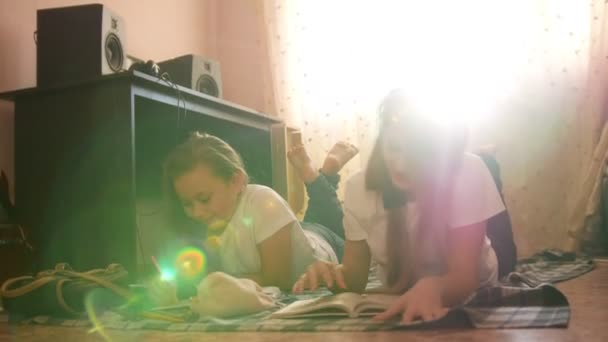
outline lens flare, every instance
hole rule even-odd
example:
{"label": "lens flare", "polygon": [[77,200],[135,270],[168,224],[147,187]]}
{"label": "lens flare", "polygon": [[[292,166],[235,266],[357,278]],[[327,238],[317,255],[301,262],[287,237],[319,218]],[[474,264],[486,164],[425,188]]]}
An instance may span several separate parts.
{"label": "lens flare", "polygon": [[188,247],[181,250],[177,255],[175,266],[178,271],[187,277],[194,277],[204,272],[206,267],[206,257],[204,253],[199,249],[194,247]]}
{"label": "lens flare", "polygon": [[161,269],[161,280],[166,281],[173,281],[175,278],[175,271],[170,269]]}
{"label": "lens flare", "polygon": [[88,334],[92,334],[96,333],[103,338],[103,340],[108,342],[112,341],[111,337],[107,333],[98,317],[101,312],[102,314],[103,309],[99,303],[105,301],[98,294],[94,289],[84,298],[84,306],[88,317],[91,323],[92,327],[91,329],[87,331]]}

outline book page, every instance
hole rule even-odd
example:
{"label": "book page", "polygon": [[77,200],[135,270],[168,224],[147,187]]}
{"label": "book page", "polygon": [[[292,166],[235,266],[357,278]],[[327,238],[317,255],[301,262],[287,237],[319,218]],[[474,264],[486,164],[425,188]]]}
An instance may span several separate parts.
{"label": "book page", "polygon": [[396,301],[397,301],[400,296],[396,295],[376,294],[369,294],[361,296],[364,297],[355,308],[353,312],[356,316],[372,316],[385,311]]}
{"label": "book page", "polygon": [[274,313],[271,317],[281,318],[294,317],[345,316],[350,316],[354,314],[355,308],[363,299],[361,295],[354,293],[342,293],[337,295],[323,297],[306,300],[297,301]]}

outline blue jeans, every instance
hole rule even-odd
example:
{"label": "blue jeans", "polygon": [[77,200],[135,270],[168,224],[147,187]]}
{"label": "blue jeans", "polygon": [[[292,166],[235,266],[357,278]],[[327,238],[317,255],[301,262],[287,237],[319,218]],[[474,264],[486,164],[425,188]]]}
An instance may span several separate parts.
{"label": "blue jeans", "polygon": [[340,179],[339,175],[328,176],[320,172],[319,177],[313,182],[306,185],[307,191],[309,197],[307,210],[302,224],[302,228],[316,233],[322,237],[327,241],[341,261],[343,255],[345,234],[342,220],[344,216],[342,206],[337,196],[338,183]]}

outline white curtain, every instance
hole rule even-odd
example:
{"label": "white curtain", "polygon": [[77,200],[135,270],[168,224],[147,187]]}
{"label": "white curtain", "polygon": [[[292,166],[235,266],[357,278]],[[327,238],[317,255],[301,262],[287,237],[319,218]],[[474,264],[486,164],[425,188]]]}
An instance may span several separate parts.
{"label": "white curtain", "polygon": [[263,0],[261,8],[270,61],[271,82],[276,114],[292,125],[302,129],[305,142],[314,160],[320,163],[328,149],[338,140],[346,140],[359,146],[362,153],[342,171],[345,178],[365,165],[375,135],[376,109],[383,95],[395,87],[405,88],[436,120],[465,120],[471,127],[471,146],[494,144],[502,167],[507,203],[511,211],[518,245],[524,255],[544,247],[561,247],[565,241],[569,227],[567,218],[574,207],[582,178],[587,169],[603,123],[602,108],[606,90],[606,3],[600,0],[486,0],[440,1],[374,0]]}

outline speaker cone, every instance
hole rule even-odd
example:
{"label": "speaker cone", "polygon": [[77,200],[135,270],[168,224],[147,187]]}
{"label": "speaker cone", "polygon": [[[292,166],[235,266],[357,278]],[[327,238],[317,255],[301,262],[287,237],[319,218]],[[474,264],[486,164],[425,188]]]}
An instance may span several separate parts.
{"label": "speaker cone", "polygon": [[113,33],[111,33],[106,37],[105,46],[105,52],[106,60],[109,66],[112,71],[117,72],[121,71],[123,66],[123,51],[121,43],[119,37]]}
{"label": "speaker cone", "polygon": [[198,91],[209,95],[215,96],[219,96],[219,91],[217,83],[214,78],[208,75],[202,75],[197,81],[196,88]]}

